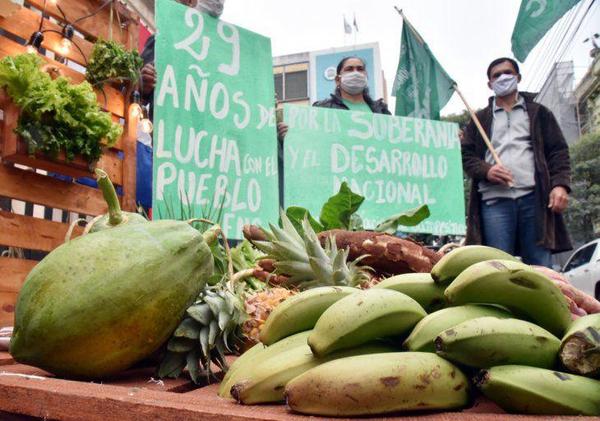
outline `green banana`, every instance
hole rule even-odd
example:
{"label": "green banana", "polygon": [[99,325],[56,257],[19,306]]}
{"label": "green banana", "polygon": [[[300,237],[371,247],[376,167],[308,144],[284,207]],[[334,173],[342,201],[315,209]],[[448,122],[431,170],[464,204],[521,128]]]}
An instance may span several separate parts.
{"label": "green banana", "polygon": [[408,273],[391,277],[384,280],[373,287],[375,289],[381,288],[390,289],[403,293],[414,299],[428,312],[443,308],[445,303],[444,293],[445,287],[439,284],[435,283],[429,273]]}
{"label": "green banana", "polygon": [[351,348],[382,337],[402,335],[414,327],[416,323],[427,314],[422,307],[413,299],[402,293],[385,289],[371,289],[358,292],[342,299],[333,304],[321,315],[308,339],[308,344],[315,356],[322,357],[336,350]]}
{"label": "green banana", "polygon": [[493,317],[506,318],[512,317],[510,313],[507,311],[495,306],[475,305],[467,305],[442,309],[428,315],[419,321],[403,344],[404,348],[410,351],[435,352],[434,340],[443,331],[470,319],[489,316]]}
{"label": "green banana", "polygon": [[547,415],[600,415],[600,381],[584,377],[541,368],[513,365],[494,367],[490,369],[481,371],[475,379],[476,384],[486,397],[493,401],[508,412]]}
{"label": "green banana", "polygon": [[555,365],[560,344],[560,340],[549,332],[535,324],[521,320],[508,318],[482,317],[466,321],[442,332],[435,340],[436,353],[442,357],[456,363],[478,368],[486,368],[499,365],[514,364],[545,368],[551,368]]}
{"label": "green banana", "polygon": [[284,388],[289,381],[308,370],[331,360],[353,356],[398,351],[394,348],[381,344],[373,343],[360,346],[352,349],[339,351],[322,358],[314,357],[308,345],[303,345],[279,354],[271,359],[264,361],[255,368],[250,376],[241,380],[232,387],[231,393],[238,402],[244,404],[252,404],[284,401]]}
{"label": "green banana", "polygon": [[321,365],[310,370],[288,382],[285,392],[288,405],[292,410],[305,414],[327,416],[354,416],[383,414],[391,412],[420,410],[453,409],[466,406],[469,400],[468,379],[456,366],[434,354],[429,353],[396,352],[380,354],[364,355],[338,359]]}
{"label": "green banana", "polygon": [[320,316],[325,310],[338,300],[358,291],[356,288],[340,286],[327,286],[306,290],[287,299],[277,306],[269,316],[266,321],[260,334],[260,340],[266,345],[270,345],[285,337],[301,331],[312,329]]}
{"label": "green banana", "polygon": [[218,392],[218,395],[224,397],[228,397],[229,391],[225,389],[227,384],[229,383],[229,380],[237,369],[243,366],[253,360],[259,354],[267,348],[263,343],[258,343],[239,356],[231,365],[227,371],[220,384]]}
{"label": "green banana", "polygon": [[560,338],[571,324],[571,315],[566,299],[557,286],[546,276],[534,270],[529,266],[522,263],[506,260],[490,260],[484,262],[476,263],[465,270],[448,286],[445,292],[445,297],[450,304],[459,305],[469,303],[484,303],[501,305],[508,308],[520,318],[524,316]]}
{"label": "green banana", "polygon": [[263,361],[267,361],[277,355],[288,350],[305,345],[308,337],[312,331],[305,331],[288,337],[276,343],[261,350],[257,350],[256,353],[251,354],[247,357],[243,358],[236,366],[227,380],[222,382],[219,388],[219,396],[224,397],[231,397],[230,390],[233,385],[240,380],[250,376],[254,368]]}
{"label": "green banana", "polygon": [[463,271],[473,264],[488,260],[499,260],[497,259],[518,261],[518,259],[503,251],[492,247],[477,245],[467,246],[457,248],[444,255],[432,268],[431,273],[433,279],[440,284],[447,285],[451,282]]}
{"label": "green banana", "polygon": [[575,321],[573,323],[563,338],[559,354],[562,364],[566,367],[568,371],[578,374],[591,377],[600,377],[600,313],[582,317]]}

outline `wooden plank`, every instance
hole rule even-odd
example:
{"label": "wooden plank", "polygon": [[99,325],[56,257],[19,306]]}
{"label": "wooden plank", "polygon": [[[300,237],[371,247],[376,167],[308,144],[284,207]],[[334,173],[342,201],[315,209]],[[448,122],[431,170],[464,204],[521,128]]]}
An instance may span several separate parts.
{"label": "wooden plank", "polygon": [[41,175],[30,171],[18,169],[7,165],[0,165],[0,196],[3,196],[56,208],[93,216],[106,212],[106,204],[99,190],[74,183],[67,183],[48,176]]}
{"label": "wooden plank", "polygon": [[[56,24],[47,19],[43,21],[44,40],[41,46],[84,66],[89,58],[93,47],[92,43],[75,35],[72,40],[82,50],[83,54],[74,46],[65,54],[60,47],[60,43],[62,39],[62,26]],[[0,27],[10,33],[26,40],[29,40],[31,35],[39,29],[40,15],[32,10],[23,7],[5,19],[0,16]],[[47,30],[51,30],[59,32],[50,32]]]}
{"label": "wooden plank", "polygon": [[[125,100],[122,94],[117,90],[110,86],[104,86],[104,92],[96,90],[99,105],[104,109],[116,115],[121,117],[125,115]],[[15,55],[22,54],[27,52],[25,47],[3,36],[0,36],[0,58],[9,55]],[[71,79],[72,83],[82,83],[85,79],[84,75],[54,60],[44,56],[39,56],[50,64],[57,67],[63,75]]]}
{"label": "wooden plank", "polygon": [[[89,382],[79,382],[41,376],[32,377],[30,373],[36,373],[31,367],[22,366],[23,375],[14,369],[19,367],[11,364],[5,373],[0,372],[0,410],[13,413],[55,419],[67,420],[106,421],[136,420],[179,421],[194,419],[216,421],[256,421],[260,420],[277,421],[324,421],[332,418],[309,417],[290,412],[285,405],[259,405],[251,406],[239,405],[232,400],[220,398],[216,395],[218,384],[197,389],[186,393],[174,393],[147,388],[149,378],[139,378],[137,386],[127,387],[112,385],[110,381],[106,381],[101,384]],[[434,421],[534,421],[548,420],[548,416],[515,415],[501,412],[493,413],[467,412],[428,412],[420,415],[414,412],[402,416],[370,417],[369,420]],[[552,416],[553,421],[573,421],[573,416]],[[577,420],[592,420],[598,417],[577,417]],[[337,418],[341,421],[349,421],[349,418]]]}
{"label": "wooden plank", "polygon": [[[95,39],[99,37],[106,39],[110,39],[110,30],[111,14],[109,5],[93,16],[86,19],[82,20],[74,25],[77,30]],[[58,2],[65,13],[68,21],[73,22],[78,19],[88,15],[97,10],[105,1],[103,0],[59,0]],[[112,24],[112,39],[130,48],[137,48],[129,43],[129,33],[128,28],[120,30],[116,13],[114,13]],[[60,21],[64,21],[62,15],[55,2],[48,1],[46,4],[46,13]],[[26,0],[25,4],[29,4],[40,10],[44,9],[45,0]],[[127,16],[123,16],[122,22],[127,21]]]}
{"label": "wooden plank", "polygon": [[14,325],[14,313],[17,296],[16,292],[0,292],[0,327],[10,326]]}
{"label": "wooden plank", "polygon": [[111,181],[117,185],[123,185],[123,177],[124,167],[123,160],[119,159],[117,150],[106,149],[101,158],[96,165],[97,168],[100,168],[107,172]]}
{"label": "wooden plank", "polygon": [[33,260],[12,258],[4,257],[0,257],[0,277],[0,292],[7,292],[18,293],[26,277],[32,269],[38,262]]}
{"label": "wooden plank", "polygon": [[[15,247],[49,252],[64,243],[65,235],[69,228],[69,224],[52,221],[33,217],[20,215],[13,213],[0,210],[0,244]],[[74,227],[72,239],[82,234],[84,228],[78,227]]]}
{"label": "wooden plank", "polygon": [[13,363],[14,361],[11,355],[7,352],[0,352],[0,366],[8,365]]}

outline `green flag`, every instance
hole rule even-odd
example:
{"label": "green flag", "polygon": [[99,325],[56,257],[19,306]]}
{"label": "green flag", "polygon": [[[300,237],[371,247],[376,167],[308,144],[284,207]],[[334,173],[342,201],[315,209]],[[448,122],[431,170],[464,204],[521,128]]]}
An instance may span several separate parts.
{"label": "green flag", "polygon": [[512,51],[514,55],[520,62],[524,62],[529,53],[552,26],[568,11],[581,0],[522,0],[518,16],[516,21],[511,40],[512,44]]}
{"label": "green flag", "polygon": [[402,14],[403,22],[400,58],[392,92],[396,99],[395,115],[439,120],[440,111],[450,99],[454,91],[455,82],[451,79],[435,58],[427,45],[407,19]]}

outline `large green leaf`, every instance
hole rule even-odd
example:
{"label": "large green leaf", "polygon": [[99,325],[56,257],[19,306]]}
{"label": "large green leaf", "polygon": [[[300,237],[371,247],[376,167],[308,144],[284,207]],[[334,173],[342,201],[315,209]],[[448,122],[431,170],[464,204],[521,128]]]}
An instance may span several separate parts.
{"label": "large green leaf", "polygon": [[430,211],[427,205],[421,205],[421,206],[390,217],[379,224],[375,229],[375,231],[389,234],[393,234],[398,230],[398,226],[415,226],[417,225],[430,216]]}
{"label": "large green leaf", "polygon": [[344,229],[349,229],[351,217],[359,208],[364,201],[364,197],[355,193],[351,190],[346,182],[343,182],[338,193],[330,198],[325,204],[321,210],[320,221],[327,231],[328,230],[337,228]]}
{"label": "large green leaf", "polygon": [[314,218],[306,208],[295,206],[287,207],[286,214],[295,228],[302,237],[303,234],[302,222],[306,216],[310,224],[315,232],[320,232],[325,230],[325,227]]}

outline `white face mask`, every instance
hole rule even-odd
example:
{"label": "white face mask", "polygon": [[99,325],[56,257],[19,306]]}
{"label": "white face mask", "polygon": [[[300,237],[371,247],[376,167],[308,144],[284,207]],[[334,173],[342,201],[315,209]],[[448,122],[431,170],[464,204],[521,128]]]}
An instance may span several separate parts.
{"label": "white face mask", "polygon": [[352,71],[354,72],[343,73],[341,76],[341,89],[351,95],[356,95],[362,93],[368,85],[368,80],[366,74],[358,71]]}
{"label": "white face mask", "polygon": [[516,75],[508,74],[501,74],[492,84],[492,88],[494,92],[497,97],[503,97],[512,93],[517,90],[518,83],[518,79]]}
{"label": "white face mask", "polygon": [[214,17],[220,17],[223,11],[224,3],[225,0],[197,0],[196,6],[195,8],[199,11],[203,13],[207,13]]}

